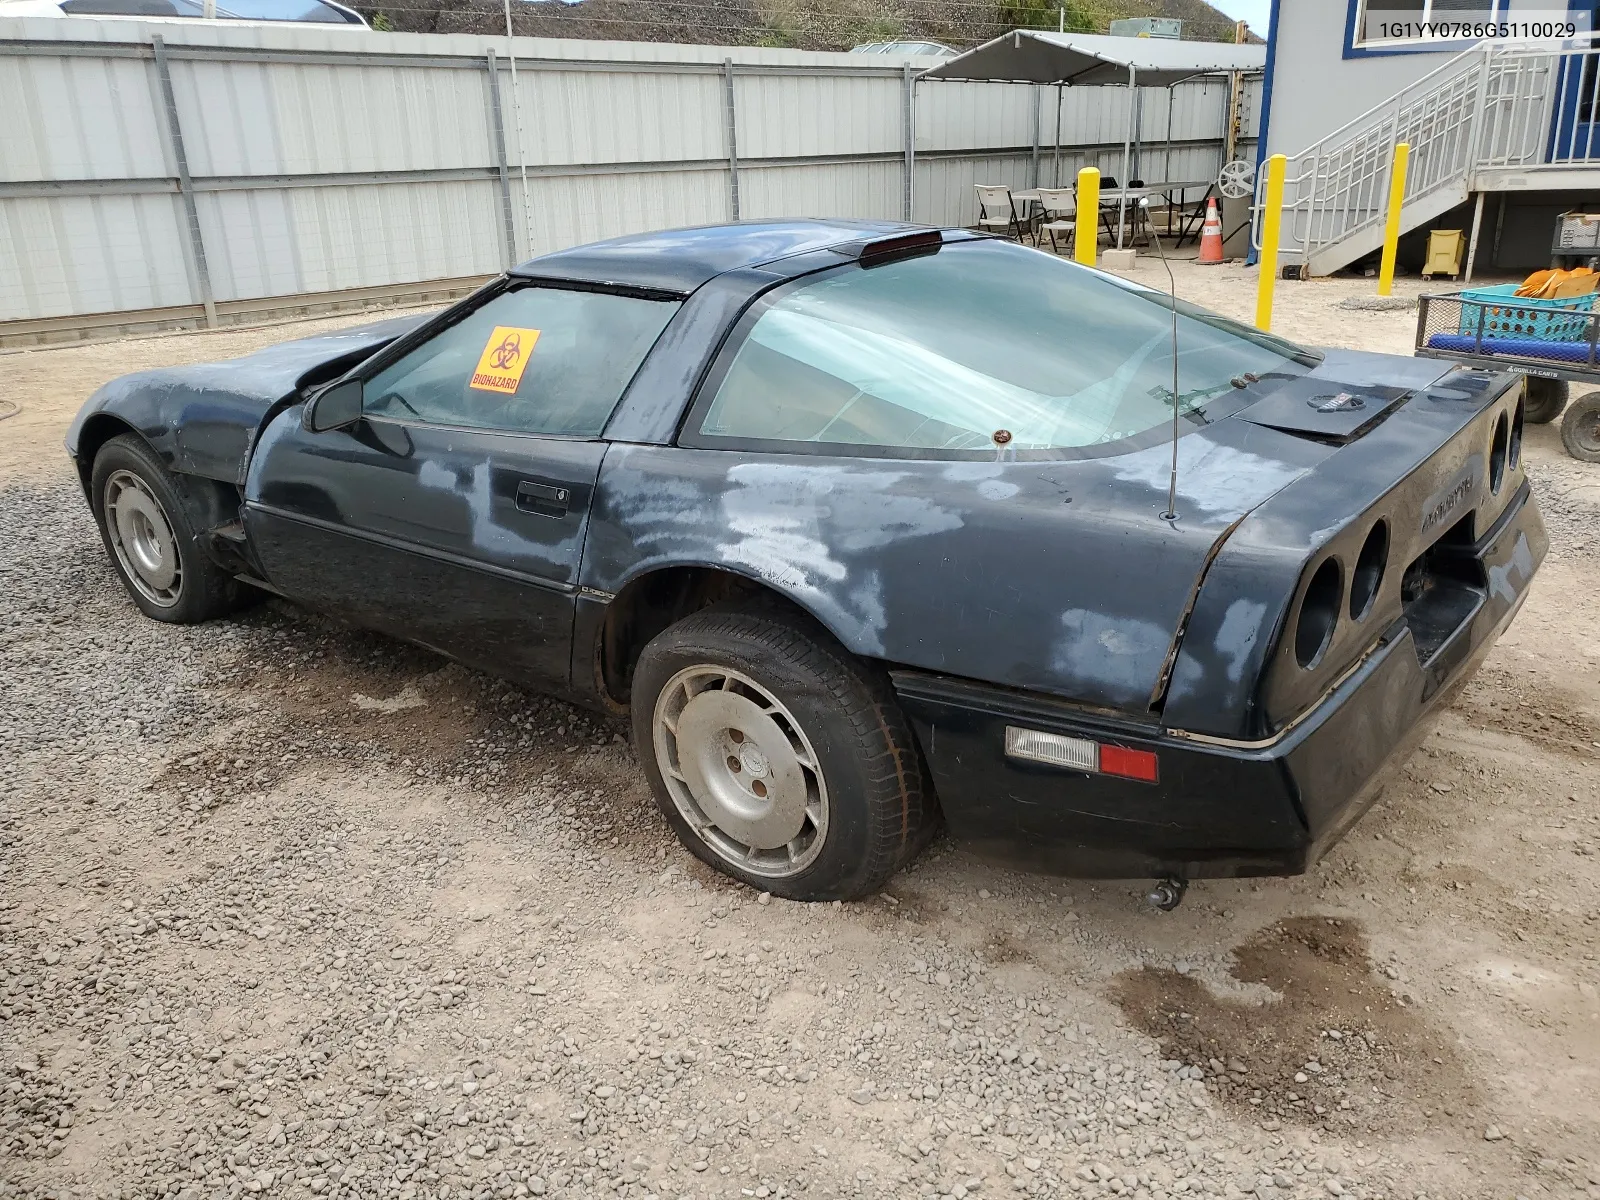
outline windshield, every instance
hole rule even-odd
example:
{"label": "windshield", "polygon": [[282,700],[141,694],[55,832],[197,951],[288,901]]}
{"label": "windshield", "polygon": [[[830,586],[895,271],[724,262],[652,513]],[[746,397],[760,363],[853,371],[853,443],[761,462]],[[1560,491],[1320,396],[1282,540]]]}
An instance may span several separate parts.
{"label": "windshield", "polygon": [[[829,273],[781,294],[756,318],[709,407],[700,431],[711,437],[943,450],[1082,448],[1125,439],[1172,421],[1173,316],[1168,296],[1009,242],[984,240],[947,245],[937,254]],[[1319,360],[1314,353],[1180,301],[1177,332],[1180,404],[1184,412],[1199,412],[1246,374],[1302,370]]]}

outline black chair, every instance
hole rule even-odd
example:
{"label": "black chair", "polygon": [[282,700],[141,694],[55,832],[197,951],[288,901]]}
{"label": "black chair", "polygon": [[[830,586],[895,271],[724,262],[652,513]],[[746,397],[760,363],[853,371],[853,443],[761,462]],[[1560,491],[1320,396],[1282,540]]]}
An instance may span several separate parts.
{"label": "black chair", "polygon": [[1216,183],[1212,183],[1206,190],[1196,205],[1192,207],[1180,203],[1179,233],[1176,242],[1176,248],[1182,248],[1186,241],[1197,241],[1204,224],[1208,203],[1217,193]]}
{"label": "black chair", "polygon": [[[1115,220],[1118,212],[1118,206],[1102,199],[1102,224],[1109,239],[1115,244],[1116,238]],[[1137,206],[1130,200],[1127,206],[1127,215],[1131,239],[1132,231],[1137,225],[1138,218],[1135,210]],[[1116,177],[1102,176],[1101,185],[1103,191],[1118,189],[1120,185]],[[1128,187],[1143,187],[1143,180],[1130,180]]]}

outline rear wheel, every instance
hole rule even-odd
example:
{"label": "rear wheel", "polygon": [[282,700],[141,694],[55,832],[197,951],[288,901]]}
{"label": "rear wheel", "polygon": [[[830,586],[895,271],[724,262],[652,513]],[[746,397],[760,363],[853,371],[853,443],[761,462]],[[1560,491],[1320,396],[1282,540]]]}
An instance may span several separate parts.
{"label": "rear wheel", "polygon": [[1569,386],[1567,381],[1531,376],[1526,377],[1525,420],[1530,423],[1539,424],[1549,423],[1560,415],[1568,400]]}
{"label": "rear wheel", "polygon": [[185,482],[169,473],[154,452],[136,435],[126,434],[109,440],[96,455],[91,478],[91,503],[107,552],[126,590],[140,610],[153,619],[173,623],[196,623],[232,612],[253,597],[252,591],[228,575],[205,555],[196,540],[202,517],[197,506],[187,495]]}
{"label": "rear wheel", "polygon": [[712,867],[761,890],[800,900],[852,899],[875,892],[925,845],[937,825],[932,795],[915,741],[883,675],[856,661],[821,630],[787,614],[713,609],[694,614],[660,634],[645,647],[635,673],[632,703],[635,742],[661,810],[687,848]]}
{"label": "rear wheel", "polygon": [[1561,428],[1562,441],[1569,454],[1576,459],[1587,462],[1600,462],[1600,392],[1591,392],[1573,401],[1568,407]]}

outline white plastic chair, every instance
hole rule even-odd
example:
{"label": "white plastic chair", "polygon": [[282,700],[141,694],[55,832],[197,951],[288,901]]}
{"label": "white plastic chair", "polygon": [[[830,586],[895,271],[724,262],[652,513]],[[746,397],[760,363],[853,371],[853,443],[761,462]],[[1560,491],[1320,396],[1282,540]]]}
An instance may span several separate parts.
{"label": "white plastic chair", "polygon": [[1058,234],[1071,234],[1075,232],[1076,198],[1073,188],[1046,189],[1041,187],[1038,191],[1043,217],[1039,231],[1049,234],[1053,252],[1059,253],[1056,239]]}
{"label": "white plastic chair", "polygon": [[975,185],[980,209],[977,225],[982,229],[1001,229],[1021,243],[1023,237],[1022,224],[1008,187],[997,185]]}

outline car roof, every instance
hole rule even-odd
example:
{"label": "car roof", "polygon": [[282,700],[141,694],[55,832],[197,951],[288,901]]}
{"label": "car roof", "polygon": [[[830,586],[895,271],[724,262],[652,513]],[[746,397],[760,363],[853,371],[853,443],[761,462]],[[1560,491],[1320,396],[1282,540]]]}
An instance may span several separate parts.
{"label": "car roof", "polygon": [[864,220],[795,219],[744,222],[635,234],[554,252],[529,260],[512,269],[511,275],[642,288],[686,294],[724,272],[766,264],[809,251],[927,229],[926,225]]}

